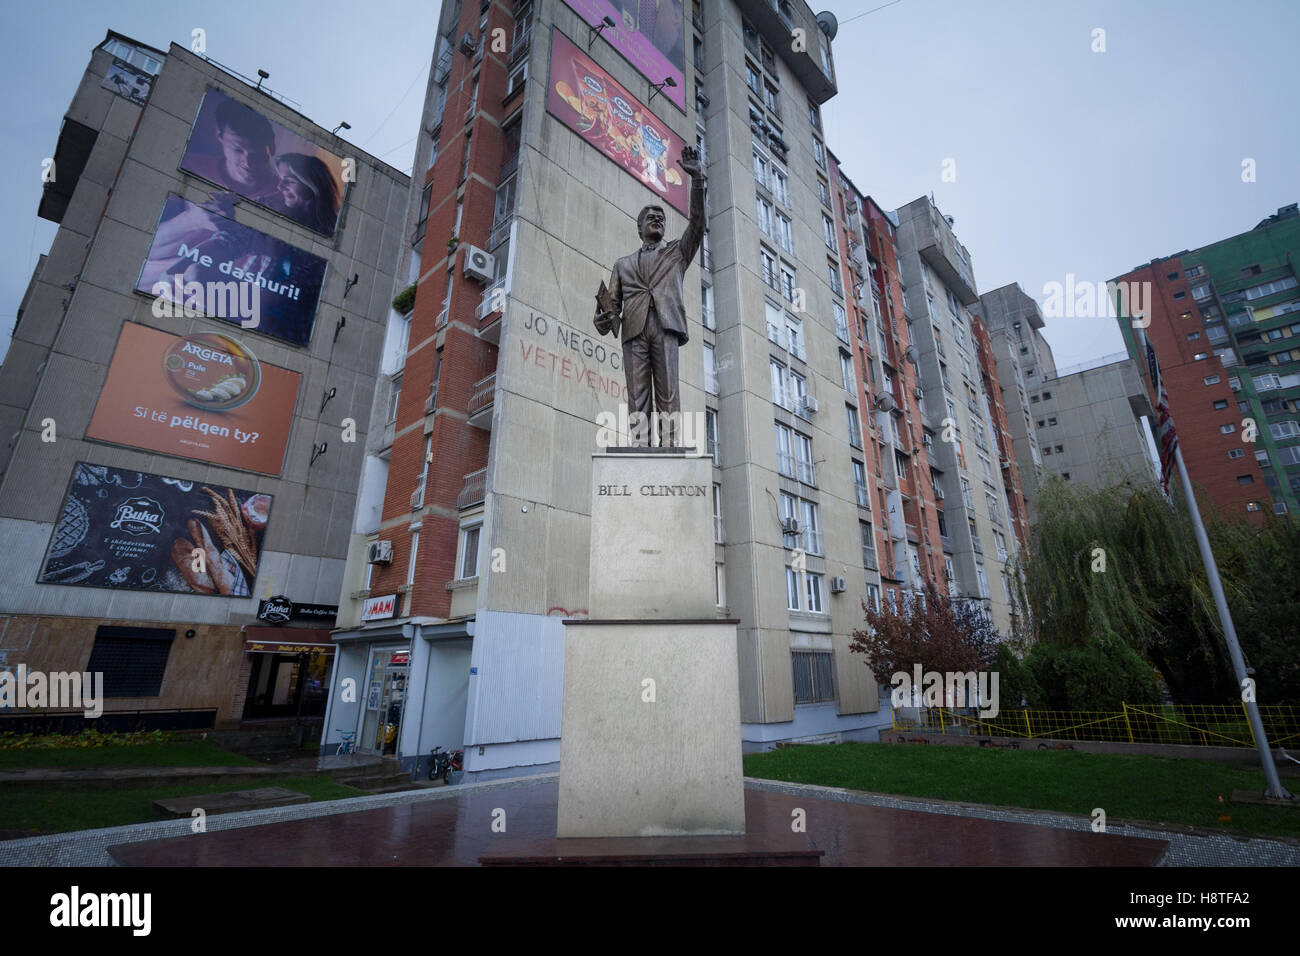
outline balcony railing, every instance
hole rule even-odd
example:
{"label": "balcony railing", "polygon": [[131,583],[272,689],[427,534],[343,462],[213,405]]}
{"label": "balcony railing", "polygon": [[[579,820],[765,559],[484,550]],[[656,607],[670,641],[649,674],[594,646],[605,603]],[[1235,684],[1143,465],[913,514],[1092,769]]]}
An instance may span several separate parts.
{"label": "balcony railing", "polygon": [[457,499],[457,509],[464,509],[484,501],[486,492],[486,480],[487,468],[464,475],[464,485]]}
{"label": "balcony railing", "polygon": [[468,423],[472,426],[489,430],[491,421],[491,412],[494,402],[496,372],[480,380],[473,385],[473,390],[467,408]]}

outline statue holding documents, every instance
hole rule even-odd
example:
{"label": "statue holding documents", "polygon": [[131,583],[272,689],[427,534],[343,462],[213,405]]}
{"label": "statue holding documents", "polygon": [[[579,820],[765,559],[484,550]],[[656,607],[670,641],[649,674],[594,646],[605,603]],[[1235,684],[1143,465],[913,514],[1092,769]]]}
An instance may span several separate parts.
{"label": "statue holding documents", "polygon": [[689,339],[684,305],[683,276],[699,249],[705,231],[705,177],[696,149],[685,147],[678,164],[692,179],[689,220],[681,239],[663,242],[666,219],[663,207],[649,204],[640,211],[637,222],[642,248],[616,260],[608,286],[603,281],[596,296],[597,308],[594,323],[598,332],[621,337],[629,407],[629,421],[644,423],[659,421],[659,444],[664,447],[676,447],[680,414],[678,351]]}

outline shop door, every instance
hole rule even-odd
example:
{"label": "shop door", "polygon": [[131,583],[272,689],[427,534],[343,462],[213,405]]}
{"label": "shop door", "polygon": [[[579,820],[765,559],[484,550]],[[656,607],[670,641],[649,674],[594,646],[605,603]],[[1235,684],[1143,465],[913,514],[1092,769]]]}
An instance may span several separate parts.
{"label": "shop door", "polygon": [[409,653],[405,648],[395,649],[375,649],[372,654],[367,691],[365,715],[359,749],[365,752],[381,754],[396,754],[398,735],[404,709],[409,668]]}

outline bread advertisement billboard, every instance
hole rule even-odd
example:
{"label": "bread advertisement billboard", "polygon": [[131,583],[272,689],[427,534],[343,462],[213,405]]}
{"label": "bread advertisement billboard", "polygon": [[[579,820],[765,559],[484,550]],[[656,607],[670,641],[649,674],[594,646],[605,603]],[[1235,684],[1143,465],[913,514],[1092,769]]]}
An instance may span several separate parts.
{"label": "bread advertisement billboard", "polygon": [[270,518],[272,496],[249,491],[77,461],[37,582],[45,584],[246,598],[253,594],[265,531]]}

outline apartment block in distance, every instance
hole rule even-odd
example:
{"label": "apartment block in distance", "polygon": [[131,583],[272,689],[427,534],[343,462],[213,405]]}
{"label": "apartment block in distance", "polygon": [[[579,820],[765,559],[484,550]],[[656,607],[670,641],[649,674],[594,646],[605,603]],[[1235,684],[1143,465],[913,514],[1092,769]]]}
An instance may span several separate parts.
{"label": "apartment block in distance", "polygon": [[[369,517],[359,518],[340,602],[338,681],[353,677],[365,691],[352,706],[333,694],[328,728],[359,729],[363,749],[393,748],[405,765],[421,765],[434,746],[465,747],[466,772],[479,777],[554,769],[559,755],[564,619],[587,616],[591,456],[612,439],[598,422],[626,419],[621,343],[594,331],[594,293],[618,257],[639,248],[636,215],[648,203],[665,208],[668,240],[683,234],[691,185],[675,162],[686,144],[700,149],[707,174],[707,232],[685,279],[689,340],[681,349],[683,440],[711,457],[717,615],[738,620],[743,745],[760,750],[782,740],[871,737],[882,722],[877,684],[862,658],[847,651],[871,583],[862,529],[872,513],[863,420],[867,414],[849,330],[851,242],[843,241],[819,107],[836,92],[831,47],[834,23],[801,3],[715,0],[682,5],[623,4],[603,27],[604,4],[565,0],[510,3],[444,3],[419,148],[410,241],[418,253],[413,300],[392,331],[386,375],[401,382],[391,408],[391,442],[377,445],[359,494]],[[797,51],[789,37],[798,28],[809,41]]]}
{"label": "apartment block in distance", "polygon": [[907,319],[912,323],[929,423],[935,434],[932,457],[945,493],[945,564],[952,562],[949,591],[983,603],[999,633],[1011,633],[1014,596],[1002,572],[1018,547],[1006,485],[998,459],[999,451],[981,370],[971,311],[980,301],[969,254],[954,235],[952,224],[929,198],[921,197],[898,209],[897,246],[901,258]]}
{"label": "apartment block in distance", "polygon": [[44,672],[103,672],[107,727],[239,726],[245,720],[321,721],[333,652],[330,632],[343,576],[378,359],[402,243],[388,223],[408,206],[409,178],[306,119],[285,98],[173,43],[166,52],[113,32],[94,51],[62,123],[38,214],[60,226],[29,285],[0,376],[0,540],[0,663]]}
{"label": "apartment block in distance", "polygon": [[1101,487],[1131,479],[1149,481],[1155,477],[1154,464],[1141,419],[1151,411],[1137,366],[1122,353],[1058,371],[1051,348],[1041,333],[1044,323],[1037,302],[1014,283],[981,295],[979,308],[988,331],[989,349],[1001,387],[1016,468],[1030,523],[1040,483],[1048,473],[1080,486]]}
{"label": "apartment block in distance", "polygon": [[[1241,515],[1258,522],[1266,510],[1292,515],[1300,504],[1300,285],[1295,264],[1300,252],[1300,211],[1291,203],[1259,222],[1253,229],[1197,249],[1157,259],[1113,281],[1150,283],[1147,336],[1155,348],[1189,476],[1227,517]],[[1145,369],[1130,317],[1121,315],[1120,326],[1130,355]]]}

